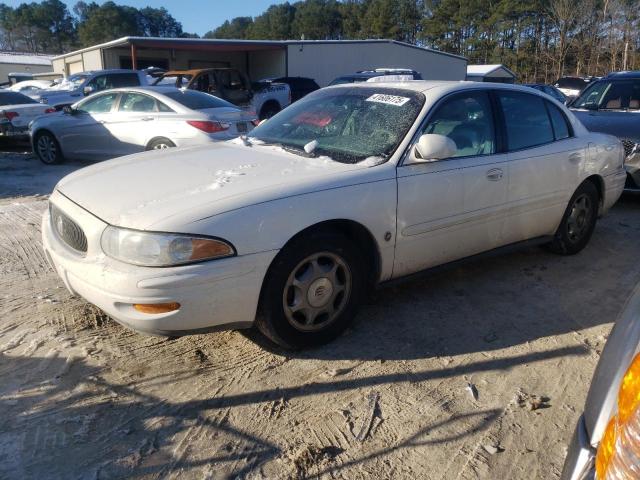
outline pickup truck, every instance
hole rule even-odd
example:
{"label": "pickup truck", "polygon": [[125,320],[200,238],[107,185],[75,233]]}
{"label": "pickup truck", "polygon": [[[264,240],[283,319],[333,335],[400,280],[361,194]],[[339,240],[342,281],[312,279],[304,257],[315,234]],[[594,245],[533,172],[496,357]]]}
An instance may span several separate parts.
{"label": "pickup truck", "polygon": [[147,85],[147,81],[145,72],[123,69],[113,69],[109,70],[89,71],[79,73],[72,75],[54,87],[42,91],[37,98],[40,102],[60,110],[65,106],[75,103],[84,97],[100,91],[113,88],[124,87],[143,86]]}
{"label": "pickup truck", "polygon": [[40,116],[45,114],[54,112],[55,109],[39,103],[24,94],[7,90],[0,91],[0,137],[22,137],[27,138],[29,134],[28,127],[31,121]]}
{"label": "pickup truck", "polygon": [[229,68],[208,68],[206,69],[176,70],[166,72],[151,85],[154,86],[174,86],[178,88],[192,89],[208,93],[228,101],[242,108],[256,112],[260,120],[273,116],[291,103],[291,91],[289,86],[283,83],[257,83],[252,86],[248,78],[237,69]]}

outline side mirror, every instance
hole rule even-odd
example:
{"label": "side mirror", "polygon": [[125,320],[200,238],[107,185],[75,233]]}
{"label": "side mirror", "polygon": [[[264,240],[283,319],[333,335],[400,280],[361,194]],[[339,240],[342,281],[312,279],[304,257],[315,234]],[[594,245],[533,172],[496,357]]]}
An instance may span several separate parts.
{"label": "side mirror", "polygon": [[412,160],[416,163],[423,163],[430,162],[452,157],[456,153],[457,149],[456,144],[449,138],[443,135],[435,134],[424,134],[419,139],[415,146],[413,147]]}
{"label": "side mirror", "polygon": [[65,105],[62,110],[66,114],[72,115],[76,113],[76,109],[75,111],[70,105]]}
{"label": "side mirror", "polygon": [[85,86],[83,90],[83,94],[86,96],[89,95],[94,92],[95,88],[92,86]]}

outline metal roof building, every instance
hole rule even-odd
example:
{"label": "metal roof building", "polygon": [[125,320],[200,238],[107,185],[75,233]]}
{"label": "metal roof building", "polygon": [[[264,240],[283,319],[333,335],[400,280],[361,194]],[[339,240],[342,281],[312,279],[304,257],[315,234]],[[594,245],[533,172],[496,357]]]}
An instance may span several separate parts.
{"label": "metal roof building", "polygon": [[516,78],[516,74],[502,64],[495,64],[491,65],[467,65],[466,79],[471,81],[488,82],[508,83],[512,84],[515,83]]}
{"label": "metal roof building", "polygon": [[325,86],[337,76],[380,67],[395,68],[408,68],[420,72],[425,79],[451,80],[465,80],[467,58],[391,40],[338,40],[334,41],[292,40],[281,41],[261,40],[236,40],[136,37],[124,37],[115,40],[58,56],[53,59],[53,70],[67,75],[83,71],[111,68],[130,68],[139,69],[153,66],[168,69],[182,69],[216,67],[231,67],[241,70],[254,80],[268,77],[299,76],[314,78],[320,86]]}
{"label": "metal roof building", "polygon": [[52,61],[53,55],[33,54],[9,51],[0,51],[0,82],[6,82],[8,79],[8,74],[13,72],[24,73],[39,73],[52,71]]}

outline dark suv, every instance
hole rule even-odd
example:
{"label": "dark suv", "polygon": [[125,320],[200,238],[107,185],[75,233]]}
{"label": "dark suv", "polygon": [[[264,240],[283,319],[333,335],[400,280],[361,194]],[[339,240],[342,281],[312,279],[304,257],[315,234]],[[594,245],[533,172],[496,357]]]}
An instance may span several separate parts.
{"label": "dark suv", "polygon": [[629,71],[613,73],[591,84],[570,104],[570,108],[587,128],[592,131],[610,134],[618,137],[623,143],[626,157],[625,162],[628,175],[625,190],[640,192],[640,71]]}

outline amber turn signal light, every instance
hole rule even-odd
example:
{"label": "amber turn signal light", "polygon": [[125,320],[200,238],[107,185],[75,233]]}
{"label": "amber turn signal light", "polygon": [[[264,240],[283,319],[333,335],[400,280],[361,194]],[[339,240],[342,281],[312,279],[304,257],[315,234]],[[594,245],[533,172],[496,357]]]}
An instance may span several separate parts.
{"label": "amber turn signal light", "polygon": [[133,304],[134,309],[142,313],[151,314],[155,314],[166,313],[180,309],[180,304],[176,302],[168,302],[170,303],[148,304]]}

